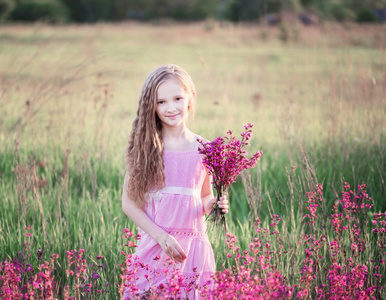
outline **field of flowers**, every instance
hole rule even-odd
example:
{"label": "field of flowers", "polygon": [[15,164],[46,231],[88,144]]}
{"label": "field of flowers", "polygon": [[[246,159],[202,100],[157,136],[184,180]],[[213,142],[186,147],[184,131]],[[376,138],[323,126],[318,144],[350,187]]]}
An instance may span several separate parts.
{"label": "field of flowers", "polygon": [[[385,299],[386,219],[385,186],[386,70],[384,27],[328,24],[315,28],[288,27],[293,36],[283,39],[283,30],[252,25],[200,24],[179,25],[101,24],[90,26],[5,25],[0,28],[0,231],[0,299],[121,299],[124,282],[131,282],[134,276],[126,267],[147,268],[137,264],[132,254],[138,237],[136,229],[121,210],[122,184],[125,170],[123,153],[143,81],[154,67],[167,62],[179,64],[191,74],[198,93],[196,113],[189,123],[191,130],[210,140],[231,130],[237,130],[247,123],[254,123],[254,134],[249,151],[263,150],[264,154],[256,167],[243,172],[238,180],[230,186],[231,213],[227,216],[228,235],[219,228],[208,232],[215,254],[218,272],[205,289],[198,289],[194,282],[184,280],[171,261],[157,276],[165,276],[168,282],[145,294],[147,299],[177,299],[197,293],[204,299]],[[136,295],[136,286],[130,285],[132,294]]]}

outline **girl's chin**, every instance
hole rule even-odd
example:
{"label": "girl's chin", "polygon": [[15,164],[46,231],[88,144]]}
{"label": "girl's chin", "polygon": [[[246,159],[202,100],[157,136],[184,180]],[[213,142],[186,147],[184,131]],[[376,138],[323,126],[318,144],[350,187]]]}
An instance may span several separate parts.
{"label": "girl's chin", "polygon": [[178,127],[186,125],[184,124],[186,123],[180,120],[176,120],[175,122],[171,121],[167,122],[162,122],[163,127],[177,128]]}

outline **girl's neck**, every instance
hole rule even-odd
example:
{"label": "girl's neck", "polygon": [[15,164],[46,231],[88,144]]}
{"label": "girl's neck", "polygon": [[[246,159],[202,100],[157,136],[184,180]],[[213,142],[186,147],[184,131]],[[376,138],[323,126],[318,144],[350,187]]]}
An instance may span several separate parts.
{"label": "girl's neck", "polygon": [[192,150],[192,147],[194,147],[196,142],[196,135],[189,130],[186,126],[179,128],[163,128],[164,149],[167,151],[183,151]]}
{"label": "girl's neck", "polygon": [[162,129],[162,133],[164,140],[177,140],[189,138],[192,134],[192,132],[184,125],[185,126],[175,127],[165,127]]}

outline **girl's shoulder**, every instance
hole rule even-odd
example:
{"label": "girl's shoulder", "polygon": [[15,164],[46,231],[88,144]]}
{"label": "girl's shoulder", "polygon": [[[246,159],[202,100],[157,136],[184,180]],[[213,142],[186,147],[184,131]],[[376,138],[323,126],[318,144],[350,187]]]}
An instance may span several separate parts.
{"label": "girl's shoulder", "polygon": [[196,148],[199,149],[204,146],[202,145],[205,144],[209,142],[211,142],[207,139],[202,137],[203,136],[196,135],[197,137],[197,144]]}
{"label": "girl's shoulder", "polygon": [[197,141],[201,143],[203,142],[206,143],[211,142],[209,140],[199,135],[196,135]]}

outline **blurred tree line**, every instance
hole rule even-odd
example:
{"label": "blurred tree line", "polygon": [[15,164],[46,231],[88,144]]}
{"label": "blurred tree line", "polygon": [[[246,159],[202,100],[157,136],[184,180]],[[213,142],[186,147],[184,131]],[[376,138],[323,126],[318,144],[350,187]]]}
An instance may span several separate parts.
{"label": "blurred tree line", "polygon": [[60,22],[77,22],[120,21],[129,19],[145,21],[159,19],[188,20],[201,20],[209,18],[224,20],[229,20],[234,22],[245,21],[258,21],[263,17],[269,14],[276,14],[284,11],[313,14],[319,18],[339,21],[352,20],[367,22],[380,20],[385,22],[386,0],[0,0],[0,21],[35,21]]}

